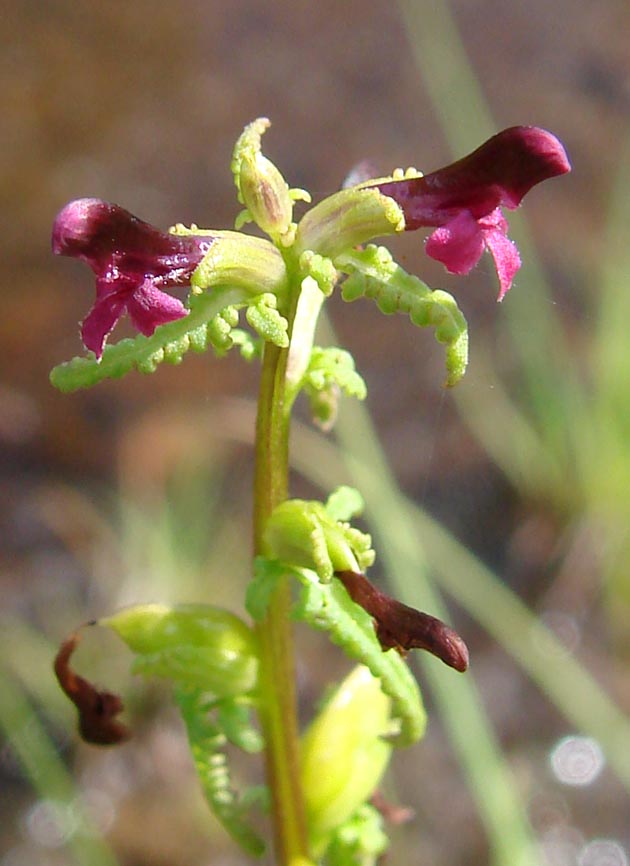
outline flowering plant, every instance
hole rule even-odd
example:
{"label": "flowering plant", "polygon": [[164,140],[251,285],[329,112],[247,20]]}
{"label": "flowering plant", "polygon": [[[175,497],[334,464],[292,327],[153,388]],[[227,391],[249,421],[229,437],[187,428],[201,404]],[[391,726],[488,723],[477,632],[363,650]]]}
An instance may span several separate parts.
{"label": "flowering plant", "polygon": [[[262,118],[246,127],[235,148],[232,169],[242,209],[233,232],[178,225],[164,233],[116,206],[93,198],[71,202],[56,216],[52,251],[84,260],[96,274],[96,298],[80,329],[87,355],[54,368],[50,380],[65,392],[131,371],[153,372],[161,362],[179,363],[188,350],[225,353],[236,344],[247,359],[261,359],[254,487],[254,559],[245,602],[252,624],[211,605],[140,605],[98,621],[116,632],[135,654],[135,671],[170,680],[188,733],[192,753],[208,803],[229,832],[252,855],[262,854],[267,840],[256,826],[255,812],[269,810],[277,862],[286,866],[373,864],[388,845],[382,822],[387,812],[376,793],[393,748],[409,746],[424,734],[425,716],[419,689],[404,660],[411,648],[426,649],[460,672],[468,667],[468,652],[462,639],[440,620],[395,601],[376,588],[365,575],[375,559],[370,537],[350,524],[364,504],[359,493],[345,486],[333,491],[325,503],[288,498],[288,446],[291,409],[301,390],[308,396],[315,421],[330,430],[340,392],[362,399],[367,391],[350,355],[340,348],[314,346],[315,327],[321,306],[339,283],[344,300],[372,297],[384,313],[406,312],[416,326],[431,326],[446,351],[446,385],[453,386],[465,372],[468,353],[467,324],[453,296],[405,272],[386,249],[369,243],[381,236],[430,226],[425,251],[455,274],[467,274],[487,249],[495,261],[502,300],[521,263],[501,208],[515,208],[535,183],[570,171],[564,148],[552,134],[532,126],[506,129],[454,164],[424,176],[413,169],[383,178],[357,178],[294,221],[294,204],[311,198],[305,191],[290,188],[275,165],[261,153],[261,136],[270,123]],[[322,629],[358,664],[300,737],[297,724],[291,619]],[[117,695],[99,691],[70,667],[78,633],[65,640],[54,663],[59,682],[78,709],[80,734],[89,742],[112,745],[131,734],[118,717],[124,707]],[[225,750],[228,741],[246,752],[266,751],[267,787],[238,793],[231,780]],[[139,336],[106,344],[117,322],[127,312]],[[252,221],[268,236],[264,239],[239,231]],[[250,329],[238,328],[242,310]]]}

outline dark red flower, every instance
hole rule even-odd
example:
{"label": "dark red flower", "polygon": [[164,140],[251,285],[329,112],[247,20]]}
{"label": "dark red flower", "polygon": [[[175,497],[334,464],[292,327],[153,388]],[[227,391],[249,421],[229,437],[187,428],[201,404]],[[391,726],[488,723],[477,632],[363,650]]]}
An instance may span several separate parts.
{"label": "dark red flower", "polygon": [[53,225],[52,248],[54,253],[74,257],[86,262],[96,274],[96,301],[80,327],[83,344],[100,358],[107,338],[123,313],[128,313],[134,326],[144,335],[150,336],[159,325],[179,319],[188,314],[182,301],[167,294],[163,289],[189,285],[192,274],[214,241],[210,236],[182,236],[163,232],[144,222],[119,206],[96,199],[86,198],[70,202],[58,214]]}
{"label": "dark red flower", "polygon": [[536,127],[517,126],[504,130],[491,138],[472,153],[449,166],[423,176],[374,184],[380,192],[394,199],[404,213],[406,231],[424,227],[437,227],[426,241],[426,253],[444,264],[450,273],[466,274],[476,265],[485,249],[489,250],[494,258],[500,285],[499,300],[504,298],[521,263],[517,248],[507,237],[508,226],[500,206],[515,209],[529,190],[541,181],[570,171],[570,166],[564,147],[551,133]]}

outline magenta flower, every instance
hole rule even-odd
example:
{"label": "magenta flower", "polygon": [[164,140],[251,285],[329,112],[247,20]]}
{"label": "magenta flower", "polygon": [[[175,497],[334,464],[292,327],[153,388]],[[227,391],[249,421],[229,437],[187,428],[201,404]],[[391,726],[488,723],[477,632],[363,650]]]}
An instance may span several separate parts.
{"label": "magenta flower", "polygon": [[425,242],[428,255],[444,264],[450,273],[467,274],[476,265],[485,249],[489,250],[494,259],[500,285],[499,300],[506,294],[521,263],[517,247],[507,236],[508,225],[500,206],[515,209],[529,190],[539,182],[570,171],[570,165],[563,146],[552,134],[540,128],[519,126],[506,129],[491,138],[472,153],[449,166],[424,176],[373,184],[380,192],[394,199],[404,213],[406,231],[424,227],[437,227]]}
{"label": "magenta flower", "polygon": [[87,263],[96,274],[96,301],[81,326],[82,342],[100,359],[108,336],[121,316],[127,311],[135,328],[149,337],[159,325],[187,316],[187,310],[180,300],[165,293],[163,289],[188,285],[192,274],[214,241],[208,236],[179,236],[163,232],[144,222],[119,206],[96,199],[85,198],[71,202],[62,209],[55,219],[52,236],[52,253],[78,258]]}

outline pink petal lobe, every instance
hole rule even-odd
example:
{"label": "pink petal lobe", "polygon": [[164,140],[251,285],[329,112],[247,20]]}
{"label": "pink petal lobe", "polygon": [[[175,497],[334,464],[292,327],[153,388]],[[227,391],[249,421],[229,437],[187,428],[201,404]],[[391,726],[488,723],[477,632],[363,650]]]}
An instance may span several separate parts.
{"label": "pink petal lobe", "polygon": [[477,222],[469,211],[462,211],[443,226],[436,229],[427,239],[425,249],[427,254],[444,265],[450,273],[461,275],[469,273],[479,260],[484,250],[484,233]]}
{"label": "pink petal lobe", "polygon": [[81,338],[86,349],[93,351],[99,361],[102,356],[104,347],[107,338],[124,312],[126,301],[125,297],[116,297],[113,293],[104,298],[97,300],[81,325]]}
{"label": "pink petal lobe", "polygon": [[499,295],[497,300],[501,301],[511,286],[514,276],[521,266],[521,259],[516,245],[498,228],[492,228],[483,230],[484,241],[494,260],[500,287]]}
{"label": "pink petal lobe", "polygon": [[127,301],[127,309],[134,327],[146,336],[151,336],[159,325],[177,320],[187,315],[188,311],[180,300],[169,295],[156,288],[151,281],[147,279],[129,297]]}

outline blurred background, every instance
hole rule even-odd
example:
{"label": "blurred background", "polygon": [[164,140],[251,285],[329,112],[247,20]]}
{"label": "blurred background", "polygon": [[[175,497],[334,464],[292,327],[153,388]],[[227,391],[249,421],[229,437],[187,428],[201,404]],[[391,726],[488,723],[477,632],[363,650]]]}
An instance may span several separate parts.
{"label": "blurred background", "polygon": [[[179,723],[163,687],[131,678],[127,650],[107,635],[91,634],[76,656],[81,672],[124,695],[136,738],[116,751],[78,744],[73,710],[60,692],[50,670],[55,647],[78,624],[135,601],[210,601],[239,611],[248,574],[252,422],[258,371],[237,357],[190,356],[181,365],[63,397],[47,383],[50,367],[81,352],[77,325],[93,301],[93,277],[82,264],[50,257],[50,227],[57,209],[75,196],[110,199],[160,227],[182,222],[229,229],[238,210],[229,168],[232,147],[244,124],[264,114],[274,121],[263,147],[293,186],[308,188],[316,199],[336,190],[353,164],[368,157],[383,173],[412,164],[428,172],[466,153],[503,126],[532,123],[550,129],[566,144],[574,173],[535,189],[511,224],[525,263],[508,298],[497,307],[495,274],[487,256],[468,279],[453,278],[424,256],[419,232],[389,243],[405,269],[455,294],[471,328],[471,364],[465,380],[452,392],[443,391],[443,350],[402,316],[385,319],[367,300],[348,307],[335,297],[328,308],[340,344],[351,350],[369,387],[368,416],[349,404],[342,412],[337,439],[314,433],[301,406],[294,439],[296,495],[323,496],[339,482],[357,483],[369,498],[366,520],[381,554],[374,575],[406,602],[446,616],[466,636],[474,661],[465,678],[424,659],[417,671],[431,715],[427,738],[395,760],[384,794],[415,811],[415,821],[393,829],[388,863],[442,866],[627,866],[630,858],[630,640],[630,352],[626,340],[630,310],[630,104],[629,5],[623,0],[507,3],[496,0],[261,2],[253,0],[12,3],[4,9],[0,65],[3,300],[0,396],[1,781],[0,866],[233,866],[246,862],[204,808]],[[319,635],[300,632],[300,685],[305,719],[329,682],[349,666]]]}

